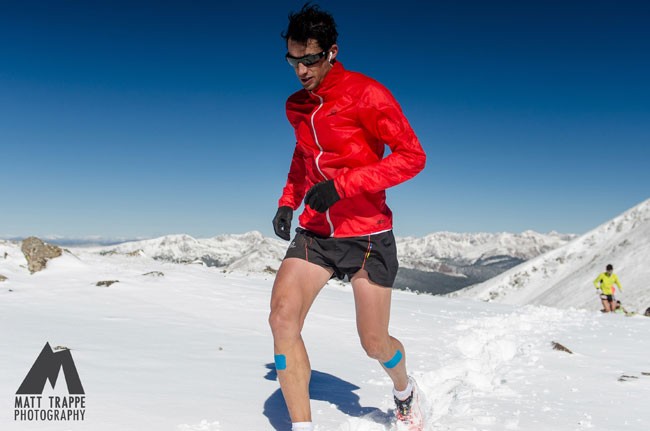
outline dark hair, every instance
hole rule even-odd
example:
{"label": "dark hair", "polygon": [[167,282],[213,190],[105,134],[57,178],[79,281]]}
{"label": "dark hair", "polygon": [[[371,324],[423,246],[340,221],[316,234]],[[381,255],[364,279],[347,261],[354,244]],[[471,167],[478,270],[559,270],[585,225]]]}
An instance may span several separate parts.
{"label": "dark hair", "polygon": [[307,43],[308,39],[315,39],[318,43],[321,49],[328,50],[332,45],[336,44],[338,34],[335,22],[331,14],[320,9],[318,5],[312,5],[309,3],[305,3],[300,11],[289,14],[289,22],[287,30],[280,35],[286,40],[290,39],[302,43]]}
{"label": "dark hair", "polygon": [[609,263],[606,267],[606,270],[609,271],[613,270],[613,266],[610,264]]}

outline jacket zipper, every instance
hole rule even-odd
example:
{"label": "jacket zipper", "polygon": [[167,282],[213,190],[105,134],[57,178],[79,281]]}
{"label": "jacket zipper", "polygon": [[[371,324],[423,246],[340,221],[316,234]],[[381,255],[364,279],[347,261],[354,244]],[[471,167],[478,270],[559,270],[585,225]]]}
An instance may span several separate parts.
{"label": "jacket zipper", "polygon": [[[311,116],[311,125],[314,138],[316,144],[319,149],[319,153],[315,160],[315,164],[317,169],[321,175],[325,179],[323,180],[328,180],[327,176],[324,173],[319,166],[319,162],[322,155],[324,151],[319,142],[315,128],[314,121],[315,116],[318,111],[323,107],[324,103],[324,99],[320,96],[312,92],[309,92],[314,96],[318,97],[320,103],[318,107],[314,111]],[[331,220],[330,215],[330,210],[326,209],[326,218],[330,227],[330,237],[334,235],[334,226]]]}

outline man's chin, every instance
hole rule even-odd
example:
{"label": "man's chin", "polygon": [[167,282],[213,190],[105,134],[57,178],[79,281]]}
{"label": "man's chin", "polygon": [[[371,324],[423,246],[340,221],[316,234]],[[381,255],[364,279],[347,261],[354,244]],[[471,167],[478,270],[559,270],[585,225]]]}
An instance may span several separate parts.
{"label": "man's chin", "polygon": [[316,88],[318,83],[316,81],[314,78],[312,78],[308,80],[303,82],[301,79],[301,84],[305,90],[310,91]]}

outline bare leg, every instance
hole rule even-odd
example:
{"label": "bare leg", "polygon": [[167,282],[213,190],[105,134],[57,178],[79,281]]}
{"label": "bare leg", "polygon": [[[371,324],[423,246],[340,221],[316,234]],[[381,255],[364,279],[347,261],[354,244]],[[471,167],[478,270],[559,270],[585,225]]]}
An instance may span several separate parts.
{"label": "bare leg", "polygon": [[332,271],[300,259],[294,258],[287,258],[282,262],[274,283],[271,300],[271,309],[269,320],[274,339],[274,350],[276,355],[284,355],[286,359],[286,370],[277,370],[278,378],[292,422],[311,422],[311,416],[309,394],[309,383],[311,372],[308,356],[301,335],[302,330],[306,316],[317,295],[330,278]]}
{"label": "bare leg", "polygon": [[607,301],[609,302],[610,312],[615,312],[616,310],[616,303],[615,299],[612,299],[612,301]]}
{"label": "bare leg", "polygon": [[610,312],[614,311],[609,300],[608,299],[604,299],[603,302],[605,309],[606,312]]}
{"label": "bare leg", "polygon": [[609,301],[606,299],[602,299],[601,297],[601,301],[603,306],[604,312],[609,312],[610,310],[609,305]]}
{"label": "bare leg", "polygon": [[[408,377],[406,369],[406,353],[401,342],[395,338],[389,335],[388,329],[389,325],[392,289],[380,286],[369,279],[367,271],[361,269],[351,278],[354,295],[356,311],[357,327],[362,345],[368,356],[379,361],[384,369],[392,380],[395,388],[399,391],[406,389],[408,382]],[[383,363],[392,360],[397,350],[401,351],[403,356],[397,365],[392,368],[386,368]]]}

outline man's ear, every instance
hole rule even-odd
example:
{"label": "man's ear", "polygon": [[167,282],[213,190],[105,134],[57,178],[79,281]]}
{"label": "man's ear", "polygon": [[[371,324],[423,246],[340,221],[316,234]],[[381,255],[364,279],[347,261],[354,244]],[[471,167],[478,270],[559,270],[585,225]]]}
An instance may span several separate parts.
{"label": "man's ear", "polygon": [[338,47],[335,43],[330,49],[329,51],[328,60],[329,63],[332,64],[336,57],[338,53]]}

